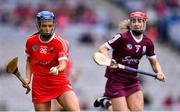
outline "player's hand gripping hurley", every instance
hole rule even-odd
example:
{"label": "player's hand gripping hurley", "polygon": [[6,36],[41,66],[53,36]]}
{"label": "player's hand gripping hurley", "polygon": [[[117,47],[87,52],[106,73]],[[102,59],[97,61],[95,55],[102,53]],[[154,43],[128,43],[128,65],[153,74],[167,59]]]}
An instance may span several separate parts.
{"label": "player's hand gripping hurley", "polygon": [[96,63],[101,66],[117,66],[118,68],[126,70],[132,72],[138,73],[149,76],[156,78],[158,77],[154,74],[148,73],[140,70],[134,69],[136,68],[129,67],[121,64],[115,63],[117,62],[110,60],[112,59],[107,58],[106,56],[99,52],[95,52],[93,55],[93,58]]}
{"label": "player's hand gripping hurley", "polygon": [[[18,69],[17,65],[18,61],[18,57],[15,57],[15,58],[11,60],[8,64],[6,68],[7,73],[9,73],[13,74],[21,81],[23,85],[26,85],[26,83],[24,79],[22,78],[21,74]],[[30,91],[31,90],[29,86],[27,86],[26,94],[28,94]]]}

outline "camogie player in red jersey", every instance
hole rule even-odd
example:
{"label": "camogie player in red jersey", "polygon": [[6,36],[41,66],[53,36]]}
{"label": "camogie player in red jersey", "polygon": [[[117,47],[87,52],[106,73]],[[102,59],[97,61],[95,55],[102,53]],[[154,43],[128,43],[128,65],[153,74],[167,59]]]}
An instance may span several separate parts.
{"label": "camogie player in red jersey", "polygon": [[26,87],[31,81],[32,74],[33,74],[32,83],[32,101],[34,104],[35,111],[50,111],[51,105],[51,100],[55,99],[63,106],[64,110],[71,111],[79,111],[80,109],[77,96],[76,95],[73,91],[67,75],[68,54],[68,46],[66,41],[61,37],[58,34],[54,33],[55,29],[55,17],[53,13],[49,11],[42,11],[38,13],[36,17],[38,33],[35,34],[31,36],[27,39],[25,53],[26,51],[27,56],[26,69],[26,83],[28,84],[23,86]]}
{"label": "camogie player in red jersey", "polygon": [[[157,75],[157,79],[161,81],[165,81],[165,76],[161,69],[160,65],[156,57],[156,55],[154,51],[154,46],[152,42],[147,36],[142,33],[146,30],[147,15],[143,12],[137,11],[130,13],[130,20],[123,21],[120,25],[120,27],[129,30],[123,33],[117,33],[112,39],[108,41],[104,44],[99,47],[99,52],[103,53],[105,56],[109,57],[108,52],[110,50],[112,50],[112,59],[116,61],[118,63],[138,69],[139,62],[143,55],[146,55],[151,65],[153,70],[156,74]],[[107,79],[104,96],[99,98],[94,102],[94,106],[97,107],[102,106],[114,111],[144,111],[143,93],[141,89],[139,78],[137,74],[137,73],[128,72],[128,71],[116,68],[114,66],[112,67],[107,67],[106,71],[105,76]]]}

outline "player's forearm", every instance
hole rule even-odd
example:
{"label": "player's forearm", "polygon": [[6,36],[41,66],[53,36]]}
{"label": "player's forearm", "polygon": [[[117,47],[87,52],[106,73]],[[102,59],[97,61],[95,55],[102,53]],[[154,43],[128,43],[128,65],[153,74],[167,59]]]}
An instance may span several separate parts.
{"label": "player's forearm", "polygon": [[163,73],[160,65],[157,59],[150,59],[150,62],[153,70],[156,74],[157,75],[157,79],[161,81],[165,81],[166,78],[164,73]]}
{"label": "player's forearm", "polygon": [[67,66],[67,61],[65,60],[61,60],[60,62],[59,60],[59,65],[57,67],[58,71],[61,72],[65,70]]}
{"label": "player's forearm", "polygon": [[32,70],[31,65],[29,61],[29,58],[27,58],[26,65],[26,79],[30,80],[28,81],[30,82],[32,74]]}
{"label": "player's forearm", "polygon": [[158,61],[156,60],[158,59],[153,59],[150,61],[151,63],[152,68],[155,73],[162,73],[162,70],[160,65]]}
{"label": "player's forearm", "polygon": [[153,71],[156,73],[161,73],[162,71],[160,66],[159,63],[156,63],[153,67]]}
{"label": "player's forearm", "polygon": [[100,52],[109,58],[108,52],[108,48],[104,45],[106,44],[104,44],[100,46],[98,50]]}

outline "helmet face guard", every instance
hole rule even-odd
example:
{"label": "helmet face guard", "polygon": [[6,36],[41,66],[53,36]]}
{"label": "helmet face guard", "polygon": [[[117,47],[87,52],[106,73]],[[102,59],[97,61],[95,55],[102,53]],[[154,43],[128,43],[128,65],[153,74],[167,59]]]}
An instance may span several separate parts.
{"label": "helmet face guard", "polygon": [[132,12],[130,15],[130,29],[132,30],[133,34],[138,35],[142,34],[145,30],[146,28],[147,16],[144,12],[134,11],[136,12]]}
{"label": "helmet face guard", "polygon": [[[36,16],[37,28],[39,32],[42,37],[49,38],[53,35],[55,28],[55,17],[53,13],[49,11],[43,11],[39,12]],[[47,21],[51,22],[52,21],[54,29],[53,27],[53,30],[51,32],[51,33],[42,32],[41,28],[41,24],[45,21]]]}

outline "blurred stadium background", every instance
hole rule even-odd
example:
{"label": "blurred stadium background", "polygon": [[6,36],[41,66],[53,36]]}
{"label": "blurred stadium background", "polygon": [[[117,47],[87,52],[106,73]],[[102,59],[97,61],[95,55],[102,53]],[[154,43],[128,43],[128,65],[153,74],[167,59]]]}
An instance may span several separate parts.
{"label": "blurred stadium background", "polygon": [[[180,0],[42,0],[17,0],[0,0],[0,56],[1,60],[0,67],[0,111],[33,111],[33,105],[31,101],[31,95],[25,95],[25,89],[23,89],[20,82],[16,78],[16,77],[5,73],[5,68],[9,60],[16,56],[19,56],[19,61],[18,66],[24,77],[25,77],[25,60],[24,49],[26,38],[36,31],[35,26],[34,17],[37,12],[43,10],[49,10],[55,13],[57,20],[57,27],[56,32],[69,41],[70,45],[71,57],[73,64],[72,74],[75,74],[77,70],[79,74],[78,80],[73,85],[80,101],[81,110],[92,111],[102,110],[103,109],[93,107],[93,103],[96,98],[103,95],[105,82],[104,73],[105,67],[99,67],[92,61],[92,53],[96,51],[99,46],[107,40],[113,37],[116,32],[121,32],[118,28],[118,23],[124,19],[126,19],[130,11],[139,10],[145,11],[149,17],[147,29],[146,33],[155,43],[157,56],[168,80],[164,83],[160,82],[149,77],[143,76],[141,78],[145,99],[145,110],[155,111],[162,110],[172,111],[170,110],[180,111],[180,88],[179,84],[180,62],[179,54],[180,44],[180,34],[179,30],[180,26]],[[152,72],[151,68],[146,58],[144,57],[140,64],[140,69],[150,72]]]}

